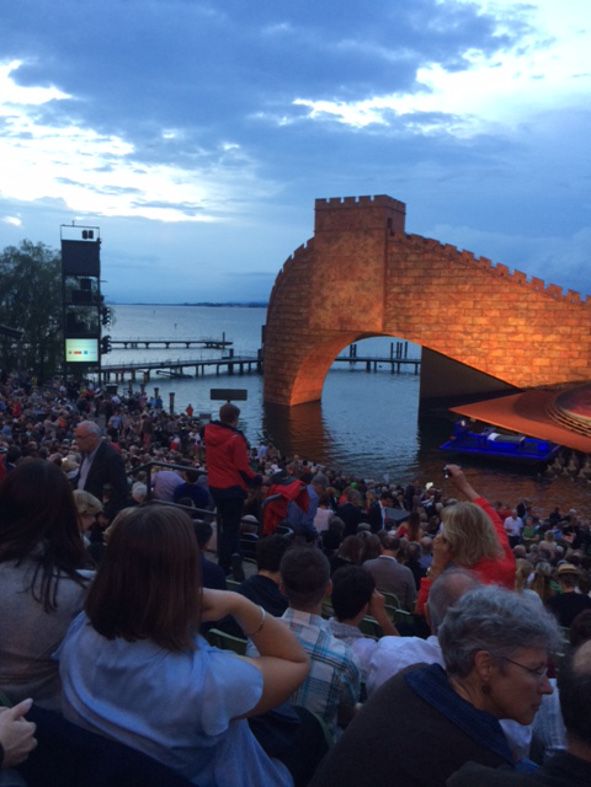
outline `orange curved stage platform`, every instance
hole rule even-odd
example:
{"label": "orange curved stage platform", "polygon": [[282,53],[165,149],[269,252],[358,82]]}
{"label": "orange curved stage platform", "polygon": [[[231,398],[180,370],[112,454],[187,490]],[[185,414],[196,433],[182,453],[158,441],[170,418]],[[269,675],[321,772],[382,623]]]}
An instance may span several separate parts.
{"label": "orange curved stage platform", "polygon": [[[591,391],[591,386],[586,386],[580,389],[559,393],[555,390],[532,390],[466,405],[450,408],[452,412],[533,437],[549,440],[566,447],[585,453],[591,453],[591,419],[581,418],[573,402],[577,400],[583,401],[587,400]],[[564,400],[568,401],[568,407],[564,407]]]}

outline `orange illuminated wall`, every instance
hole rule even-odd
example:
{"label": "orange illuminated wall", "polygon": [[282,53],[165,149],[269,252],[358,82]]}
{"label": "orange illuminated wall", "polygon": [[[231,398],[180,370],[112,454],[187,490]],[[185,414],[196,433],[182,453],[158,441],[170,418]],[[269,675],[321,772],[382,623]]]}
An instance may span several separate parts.
{"label": "orange illuminated wall", "polygon": [[405,204],[386,196],[315,200],[315,236],[291,255],[276,278],[268,309],[264,348],[265,402],[292,405],[320,399],[325,377],[336,355],[351,342],[372,336],[395,336],[414,342],[497,380],[500,387],[526,388],[549,384],[591,380],[591,300],[526,275],[433,240],[405,233]]}

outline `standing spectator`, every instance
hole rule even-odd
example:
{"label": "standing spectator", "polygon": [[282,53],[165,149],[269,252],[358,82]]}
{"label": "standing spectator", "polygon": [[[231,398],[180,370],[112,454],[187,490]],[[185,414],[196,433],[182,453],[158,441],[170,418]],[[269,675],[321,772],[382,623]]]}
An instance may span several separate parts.
{"label": "standing spectator", "polygon": [[508,536],[511,547],[513,547],[520,543],[521,539],[521,535],[524,525],[523,519],[518,514],[517,510],[513,509],[510,516],[506,517],[504,521],[504,528]]}
{"label": "standing spectator", "polygon": [[76,487],[91,493],[103,503],[106,516],[111,519],[127,504],[129,494],[124,462],[119,453],[102,439],[99,426],[92,421],[83,421],[75,427],[74,435],[80,451],[83,456]]}
{"label": "standing spectator", "polygon": [[244,576],[240,563],[240,524],[246,492],[249,485],[260,485],[263,479],[251,469],[248,460],[248,444],[242,432],[237,428],[240,409],[229,402],[220,407],[219,420],[206,425],[203,429],[208,477],[210,492],[217,507],[219,564],[227,574],[231,573],[234,558],[235,579],[243,580]]}

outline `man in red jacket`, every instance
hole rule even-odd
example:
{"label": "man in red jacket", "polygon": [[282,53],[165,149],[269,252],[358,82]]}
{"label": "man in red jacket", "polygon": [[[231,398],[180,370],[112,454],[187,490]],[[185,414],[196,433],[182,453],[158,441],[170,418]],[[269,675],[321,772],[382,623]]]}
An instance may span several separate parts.
{"label": "man in red jacket", "polygon": [[220,408],[219,419],[205,426],[202,431],[205,447],[209,489],[216,505],[218,526],[218,550],[219,564],[227,575],[231,572],[233,555],[240,555],[240,525],[243,506],[248,486],[260,485],[263,479],[251,469],[248,460],[248,444],[242,432],[237,428],[240,409],[228,402]]}

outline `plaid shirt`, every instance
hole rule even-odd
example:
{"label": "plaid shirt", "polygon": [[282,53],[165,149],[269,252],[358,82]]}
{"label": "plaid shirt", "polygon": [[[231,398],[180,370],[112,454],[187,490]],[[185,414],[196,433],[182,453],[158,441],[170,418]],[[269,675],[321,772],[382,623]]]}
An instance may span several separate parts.
{"label": "plaid shirt", "polygon": [[291,702],[302,706],[322,717],[334,737],[337,730],[337,713],[340,704],[352,706],[359,700],[360,675],[349,647],[332,635],[329,623],[320,616],[288,608],[281,618],[295,635],[310,657],[311,666],[309,676],[291,697]]}

